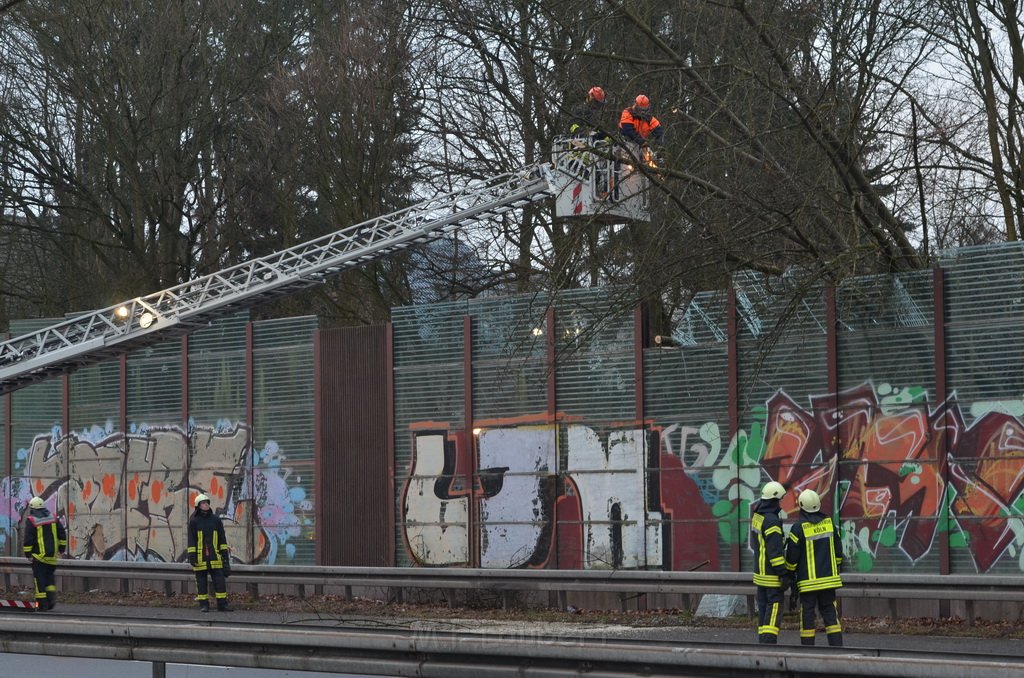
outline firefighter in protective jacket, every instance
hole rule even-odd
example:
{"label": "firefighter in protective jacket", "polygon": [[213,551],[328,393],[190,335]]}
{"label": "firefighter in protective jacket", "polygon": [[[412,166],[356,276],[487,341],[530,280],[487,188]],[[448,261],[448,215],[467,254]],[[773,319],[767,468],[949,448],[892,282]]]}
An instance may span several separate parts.
{"label": "firefighter in protective jacket", "polygon": [[195,574],[197,585],[197,599],[200,611],[209,612],[209,600],[208,577],[213,583],[214,593],[219,611],[232,611],[228,605],[225,572],[229,567],[230,550],[221,519],[211,509],[209,496],[200,493],[194,500],[195,510],[189,521],[187,553]]}
{"label": "firefighter in protective jacket", "polygon": [[806,488],[799,496],[800,517],[790,530],[786,553],[786,567],[791,572],[795,572],[802,607],[800,636],[802,645],[813,645],[815,640],[816,611],[820,613],[825,625],[828,643],[832,646],[843,646],[842,629],[839,621],[835,590],[842,586],[839,571],[843,556],[840,536],[831,518],[820,511],[822,501],[815,491]]}
{"label": "firefighter in protective jacket", "polygon": [[634,104],[623,110],[620,117],[619,128],[623,138],[634,143],[640,147],[646,146],[649,139],[661,143],[664,138],[664,131],[659,120],[652,114],[650,98],[644,94],[640,94],[635,99]]}
{"label": "firefighter in protective jacket", "polygon": [[67,549],[67,536],[64,526],[47,510],[43,498],[33,497],[28,504],[29,510],[25,520],[23,547],[24,554],[31,562],[35,588],[36,609],[40,611],[52,610],[55,606],[57,597],[55,575],[58,553],[63,554]]}
{"label": "firefighter in protective jacket", "polygon": [[786,572],[784,550],[784,537],[780,515],[780,499],[785,495],[785,489],[779,482],[771,481],[764,486],[761,495],[761,500],[754,505],[751,521],[751,541],[754,551],[754,568],[753,582],[757,586],[758,628],[758,643],[777,644],[782,611],[783,589],[782,577]]}
{"label": "firefighter in protective jacket", "polygon": [[573,111],[569,124],[569,134],[575,136],[583,136],[592,135],[595,141],[608,137],[600,128],[597,118],[599,113],[606,103],[606,94],[603,88],[595,85],[588,90],[584,103]]}

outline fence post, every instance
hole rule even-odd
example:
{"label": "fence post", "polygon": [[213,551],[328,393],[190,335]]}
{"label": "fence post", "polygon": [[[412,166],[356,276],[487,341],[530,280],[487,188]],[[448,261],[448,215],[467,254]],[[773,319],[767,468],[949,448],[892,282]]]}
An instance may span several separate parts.
{"label": "fence post", "polygon": [[[733,444],[739,431],[740,422],[739,411],[738,337],[737,304],[736,291],[734,287],[729,285],[727,301],[727,350],[728,410],[729,434],[728,445]],[[737,500],[735,533],[731,551],[731,570],[735,572],[740,571],[741,563],[740,545],[742,540],[740,534],[741,521],[738,508],[740,504]],[[739,482],[740,467],[736,468],[736,481]]]}
{"label": "fence post", "polygon": [[[938,452],[941,457],[937,462],[941,470],[942,480],[948,496],[950,486],[949,467],[949,440],[948,397],[946,367],[944,273],[941,267],[936,266],[933,270],[934,377],[936,386],[935,407],[942,408],[942,433],[943,443]],[[944,518],[947,529],[939,531],[939,574],[948,575],[951,571],[951,561],[950,557],[948,501],[943,501],[937,510],[940,511],[940,519]],[[939,600],[939,616],[948,618],[951,614],[950,604],[949,600]]]}

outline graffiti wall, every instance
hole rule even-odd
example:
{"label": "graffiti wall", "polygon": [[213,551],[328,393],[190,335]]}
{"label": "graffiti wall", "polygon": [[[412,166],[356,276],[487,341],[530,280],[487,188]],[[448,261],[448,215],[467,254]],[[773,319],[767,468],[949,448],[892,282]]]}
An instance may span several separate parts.
{"label": "graffiti wall", "polygon": [[[242,562],[312,564],[315,556],[313,341],[318,321],[309,317],[252,322],[246,313],[238,313],[201,328],[188,337],[155,344],[125,356],[17,390],[0,399],[0,541],[4,554],[16,554],[20,546],[19,528],[24,510],[31,496],[41,496],[68,527],[70,553],[77,558],[146,561],[179,561],[185,558],[188,522],[196,494],[206,493],[223,519],[234,556]],[[12,332],[34,331],[52,320],[12,321]]]}
{"label": "graffiti wall", "polygon": [[1019,559],[1024,541],[1018,503],[1024,484],[1024,423],[1020,420],[1021,401],[977,403],[968,422],[954,396],[934,408],[927,405],[927,393],[920,389],[893,390],[886,384],[884,398],[868,384],[836,394],[809,397],[807,410],[782,393],[768,403],[768,438],[762,463],[767,475],[798,491],[809,486],[835,507],[842,521],[845,548],[859,570],[870,571],[881,549],[896,550],[911,565],[932,552],[939,531],[948,531],[951,548],[966,550],[979,573],[989,571],[1001,557]]}
{"label": "graffiti wall", "polygon": [[[479,548],[481,567],[544,567],[602,569],[635,568],[689,569],[700,566],[719,567],[717,549],[706,547],[715,543],[718,527],[711,509],[671,441],[690,432],[649,428],[615,430],[602,433],[585,425],[558,426],[527,426],[482,429],[470,440],[456,432],[443,430],[413,431],[415,458],[401,496],[403,540],[410,558],[419,565],[467,565],[472,549]],[[704,433],[710,440],[701,463],[717,463],[717,434],[711,426]],[[563,432],[566,449],[564,466],[559,467],[559,436]]]}
{"label": "graffiti wall", "polygon": [[936,550],[940,533],[946,532],[950,550],[966,552],[978,573],[990,571],[1001,559],[1024,572],[1024,400],[978,403],[965,416],[955,396],[933,407],[924,389],[865,384],[837,393],[810,394],[800,399],[779,390],[757,412],[756,438],[744,431],[726,445],[715,421],[698,428],[674,424],[600,431],[586,425],[524,426],[481,430],[472,440],[447,430],[413,431],[415,458],[401,497],[403,534],[408,556],[419,565],[467,565],[473,548],[478,548],[482,567],[506,567],[718,569],[734,542],[746,549],[748,507],[766,481],[779,480],[789,491],[782,505],[787,514],[797,513],[796,496],[805,488],[815,489],[840,518],[848,562],[858,571],[871,571],[882,553],[911,567]]}
{"label": "graffiti wall", "polygon": [[58,429],[36,437],[30,448],[17,450],[14,473],[0,484],[7,512],[0,540],[18,543],[17,526],[31,496],[43,497],[51,511],[63,517],[68,531],[70,554],[76,558],[113,560],[180,561],[186,558],[188,520],[196,496],[201,492],[211,497],[213,509],[223,517],[234,557],[244,562],[273,563],[292,559],[297,538],[312,525],[312,506],[276,444],[271,441],[260,451],[250,449],[248,428],[223,422],[212,427],[134,427],[130,433],[111,432],[109,425],[63,436]]}

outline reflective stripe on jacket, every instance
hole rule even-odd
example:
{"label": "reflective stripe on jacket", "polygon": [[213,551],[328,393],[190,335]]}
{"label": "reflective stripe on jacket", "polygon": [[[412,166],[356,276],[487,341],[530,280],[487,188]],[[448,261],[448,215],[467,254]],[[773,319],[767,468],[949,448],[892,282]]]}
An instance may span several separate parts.
{"label": "reflective stripe on jacket", "polygon": [[66,550],[67,546],[66,531],[61,523],[45,509],[38,509],[30,512],[25,521],[25,532],[23,542],[23,548],[24,554],[40,562],[52,565],[57,565],[57,554]]}
{"label": "reflective stripe on jacket", "polygon": [[843,559],[841,540],[831,518],[819,512],[811,514],[801,510],[800,519],[791,527],[786,552],[786,566],[788,570],[796,572],[798,590],[802,592],[838,588],[842,586],[839,569]]}
{"label": "reflective stripe on jacket", "polygon": [[756,585],[770,587],[782,587],[780,576],[785,572],[784,539],[778,499],[762,500],[755,505],[751,521],[751,543],[754,550],[754,568],[753,581]]}
{"label": "reflective stripe on jacket", "polygon": [[228,556],[228,545],[222,521],[213,511],[203,513],[197,509],[190,519],[188,527],[188,542],[187,553],[195,571],[203,571],[209,569],[223,569],[224,561]]}

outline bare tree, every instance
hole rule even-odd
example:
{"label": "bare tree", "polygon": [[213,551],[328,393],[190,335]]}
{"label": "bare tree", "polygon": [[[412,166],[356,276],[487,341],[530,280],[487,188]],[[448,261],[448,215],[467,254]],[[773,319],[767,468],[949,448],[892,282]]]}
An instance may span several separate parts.
{"label": "bare tree", "polygon": [[[775,275],[796,266],[814,281],[926,266],[930,248],[1018,237],[1022,218],[1020,90],[1024,72],[1018,7],[1010,0],[783,0],[511,0],[381,0],[367,4],[344,0],[309,6],[282,0],[242,7],[222,0],[165,5],[139,0],[116,6],[92,0],[69,7],[45,1],[21,4],[0,15],[0,197],[7,233],[28,234],[20,260],[49,262],[61,285],[19,285],[8,275],[4,291],[54,303],[39,308],[81,308],[158,288],[403,207],[417,198],[543,160],[588,86],[600,83],[610,95],[601,126],[614,136],[618,114],[638,92],[650,94],[669,136],[658,168],[651,172],[655,208],[650,223],[622,225],[556,220],[550,205],[534,205],[459,237],[475,250],[462,277],[449,270],[442,288],[467,296],[492,288],[521,290],[622,283],[650,307],[661,330],[694,289],[723,286],[741,268]],[[337,283],[280,304],[267,312],[317,312],[338,323],[380,321],[391,305],[412,300],[413,278],[430,269],[399,257],[347,274]]]}
{"label": "bare tree", "polygon": [[[235,246],[243,248],[238,257],[269,253],[408,206],[420,173],[416,157],[418,143],[414,133],[421,106],[410,68],[417,49],[413,41],[416,8],[405,1],[385,1],[374,4],[343,2],[311,11],[303,20],[299,62],[282,64],[272,75],[267,91],[252,102],[245,138],[238,141],[229,184],[241,199],[233,202],[240,215],[231,221],[252,226],[232,232]],[[369,264],[307,294],[280,303],[265,313],[317,313],[329,323],[348,324],[383,322],[388,318],[391,306],[410,302],[411,294],[404,265],[406,257],[400,256]]]}
{"label": "bare tree", "polygon": [[68,310],[102,304],[167,286],[199,274],[201,244],[214,233],[223,196],[215,169],[216,147],[240,117],[240,102],[259,89],[266,73],[292,41],[292,28],[271,22],[274,6],[239,14],[236,4],[222,1],[173,3],[136,2],[117,5],[87,1],[70,7],[46,2],[26,4],[7,16],[4,28],[12,56],[0,75],[8,94],[0,121],[0,140],[13,166],[0,189],[9,211],[21,215],[19,226],[51,240],[67,265]]}
{"label": "bare tree", "polygon": [[[980,220],[994,212],[985,203],[995,205],[1005,238],[1017,241],[1024,225],[1024,180],[1021,151],[1024,146],[1024,48],[1021,43],[1021,5],[1013,0],[971,0],[952,2],[943,0],[937,4],[942,13],[942,21],[930,37],[942,48],[942,58],[933,71],[943,87],[932,96],[943,100],[932,104],[941,110],[930,118],[930,142],[948,152],[952,171],[969,173],[973,190],[982,197],[976,211],[956,221]],[[950,103],[955,106],[955,116],[942,115]]]}
{"label": "bare tree", "polygon": [[[51,266],[40,274],[62,279],[61,295],[35,299],[39,312],[71,311],[150,292],[404,206],[409,199],[415,162],[411,128],[418,111],[406,75],[410,61],[408,3],[385,0],[375,3],[332,2],[311,7],[285,0],[245,5],[219,0],[167,4],[141,0],[116,5],[88,0],[70,7],[44,1],[23,5],[4,15],[0,27],[6,57],[0,67],[0,143],[4,156],[0,201],[6,232],[32,235],[26,239]],[[409,298],[400,264],[385,262],[350,276],[348,283],[291,302],[289,312],[316,311],[342,322],[368,322],[386,317],[390,305]],[[25,294],[52,295],[50,290],[24,288]]]}

